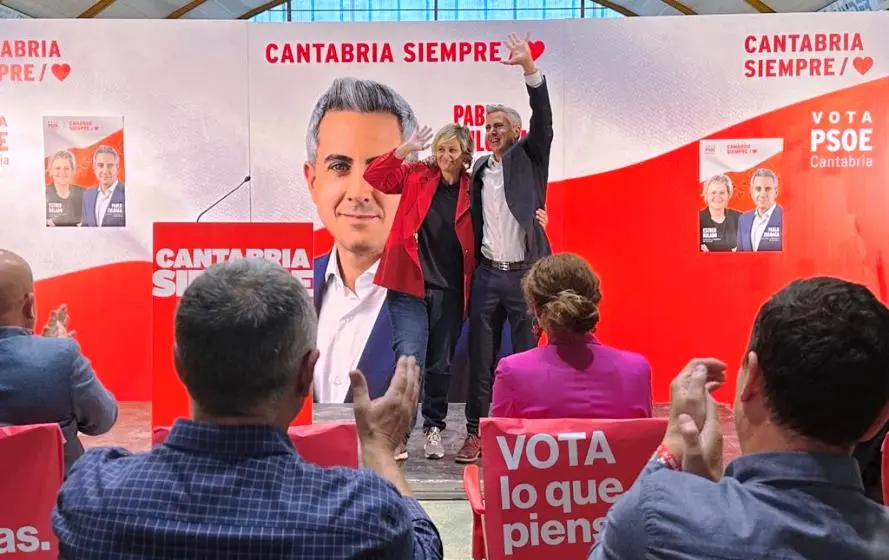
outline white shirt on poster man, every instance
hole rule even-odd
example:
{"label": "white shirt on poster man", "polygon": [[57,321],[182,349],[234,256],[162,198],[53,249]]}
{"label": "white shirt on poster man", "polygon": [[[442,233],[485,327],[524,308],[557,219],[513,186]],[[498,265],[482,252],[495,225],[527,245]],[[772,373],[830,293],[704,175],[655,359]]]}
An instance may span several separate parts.
{"label": "white shirt on poster man", "polygon": [[105,215],[110,205],[112,197],[118,185],[118,181],[115,181],[111,187],[104,192],[98,187],[95,209],[96,227],[101,227]]}
{"label": "white shirt on poster man", "polygon": [[357,278],[354,291],[345,286],[340,271],[337,252],[335,247],[331,253],[324,276],[326,285],[319,315],[317,343],[320,354],[314,370],[314,394],[319,403],[343,403],[350,387],[349,372],[356,368],[386,299],[387,290],[373,283],[379,264],[379,260]]}
{"label": "white shirt on poster man", "polygon": [[777,205],[778,204],[773,204],[765,213],[761,215],[757,212],[754,213],[753,221],[751,231],[751,239],[753,251],[758,251],[758,247],[766,229],[769,221]]}
{"label": "white shirt on poster man", "polygon": [[[525,258],[522,229],[510,210],[506,200],[503,165],[490,156],[483,174],[482,203],[483,218],[482,253],[488,259],[499,262],[523,262]],[[525,76],[526,85],[533,88],[539,87],[543,82],[543,75],[538,69],[535,73]]]}

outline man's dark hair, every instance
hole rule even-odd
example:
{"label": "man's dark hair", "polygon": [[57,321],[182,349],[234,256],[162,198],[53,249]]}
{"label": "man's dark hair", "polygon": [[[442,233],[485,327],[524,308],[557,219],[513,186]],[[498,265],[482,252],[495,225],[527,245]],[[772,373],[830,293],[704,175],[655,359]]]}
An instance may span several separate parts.
{"label": "man's dark hair", "polygon": [[300,282],[282,267],[262,259],[238,259],[210,267],[190,284],[179,303],[175,319],[176,361],[179,374],[191,396],[205,413],[222,416],[242,416],[268,403],[294,380],[307,353],[315,347],[317,319],[307,292]]}
{"label": "man's dark hair", "polygon": [[757,354],[763,377],[766,395],[774,422],[802,436],[832,446],[846,446],[856,443],[875,420],[889,399],[889,310],[864,286],[833,278],[821,277],[794,281],[772,296],[761,308],[755,320],[749,348]]}

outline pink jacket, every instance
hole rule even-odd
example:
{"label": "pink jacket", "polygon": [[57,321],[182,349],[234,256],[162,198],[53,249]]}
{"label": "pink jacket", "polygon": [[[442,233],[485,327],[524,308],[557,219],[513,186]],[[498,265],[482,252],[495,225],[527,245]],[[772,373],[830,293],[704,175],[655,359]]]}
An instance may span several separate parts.
{"label": "pink jacket", "polygon": [[490,415],[496,417],[531,418],[594,418],[613,419],[646,418],[652,416],[650,365],[644,356],[600,344],[593,335],[587,337],[552,341],[547,345],[503,358],[498,364],[494,384]]}

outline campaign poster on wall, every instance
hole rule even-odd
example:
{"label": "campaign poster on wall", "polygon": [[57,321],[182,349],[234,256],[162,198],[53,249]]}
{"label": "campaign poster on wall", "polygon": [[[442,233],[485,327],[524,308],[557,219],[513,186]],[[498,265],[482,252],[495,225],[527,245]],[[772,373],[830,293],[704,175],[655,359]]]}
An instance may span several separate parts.
{"label": "campaign poster on wall", "polygon": [[45,169],[45,215],[47,227],[126,227],[125,165],[124,160],[124,117],[50,116],[43,119]]}
{"label": "campaign poster on wall", "polygon": [[699,212],[699,244],[701,252],[750,252],[781,251],[783,246],[784,212],[779,200],[780,164],[784,141],[779,138],[754,139],[703,140],[700,144],[700,176],[703,207]]}

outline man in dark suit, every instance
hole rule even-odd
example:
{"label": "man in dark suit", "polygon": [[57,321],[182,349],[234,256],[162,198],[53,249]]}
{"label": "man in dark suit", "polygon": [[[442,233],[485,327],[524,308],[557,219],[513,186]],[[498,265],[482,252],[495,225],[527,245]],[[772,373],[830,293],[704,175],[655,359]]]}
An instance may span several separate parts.
{"label": "man in dark suit", "polygon": [[552,113],[546,81],[533,60],[527,38],[523,41],[514,34],[506,41],[511,53],[505,64],[522,66],[532,112],[528,133],[521,138],[521,116],[513,109],[500,105],[487,106],[486,137],[493,155],[480,158],[474,166],[471,190],[471,205],[478,265],[473,278],[469,316],[470,330],[470,382],[466,405],[467,437],[456,458],[457,462],[468,463],[478,460],[480,454],[479,419],[488,415],[491,401],[492,379],[504,321],[509,320],[513,351],[521,352],[536,346],[537,338],[521,290],[521,279],[534,262],[552,252],[543,227],[535,218],[537,210],[545,207],[551,145],[553,138]]}
{"label": "man in dark suit", "polygon": [[23,425],[41,423],[59,423],[65,439],[64,452],[66,472],[84,452],[77,432],[95,436],[108,432],[117,420],[118,408],[116,400],[104,387],[67,328],[67,309],[63,306],[52,314],[42,336],[33,333],[36,317],[32,272],[27,262],[14,253],[0,249],[0,425]]}
{"label": "man in dark suit", "polygon": [[95,188],[89,189],[83,194],[81,227],[122,227],[126,226],[125,188],[124,184],[118,181],[119,171],[119,155],[113,147],[103,145],[97,148],[93,157],[94,172],[99,182]]}
{"label": "man in dark suit", "polygon": [[751,178],[750,187],[750,194],[756,206],[754,210],[743,213],[739,218],[738,245],[738,251],[752,251],[756,252],[771,251],[781,251],[783,246],[783,208],[776,203],[778,192],[778,177],[772,170],[761,168],[756,170]]}

